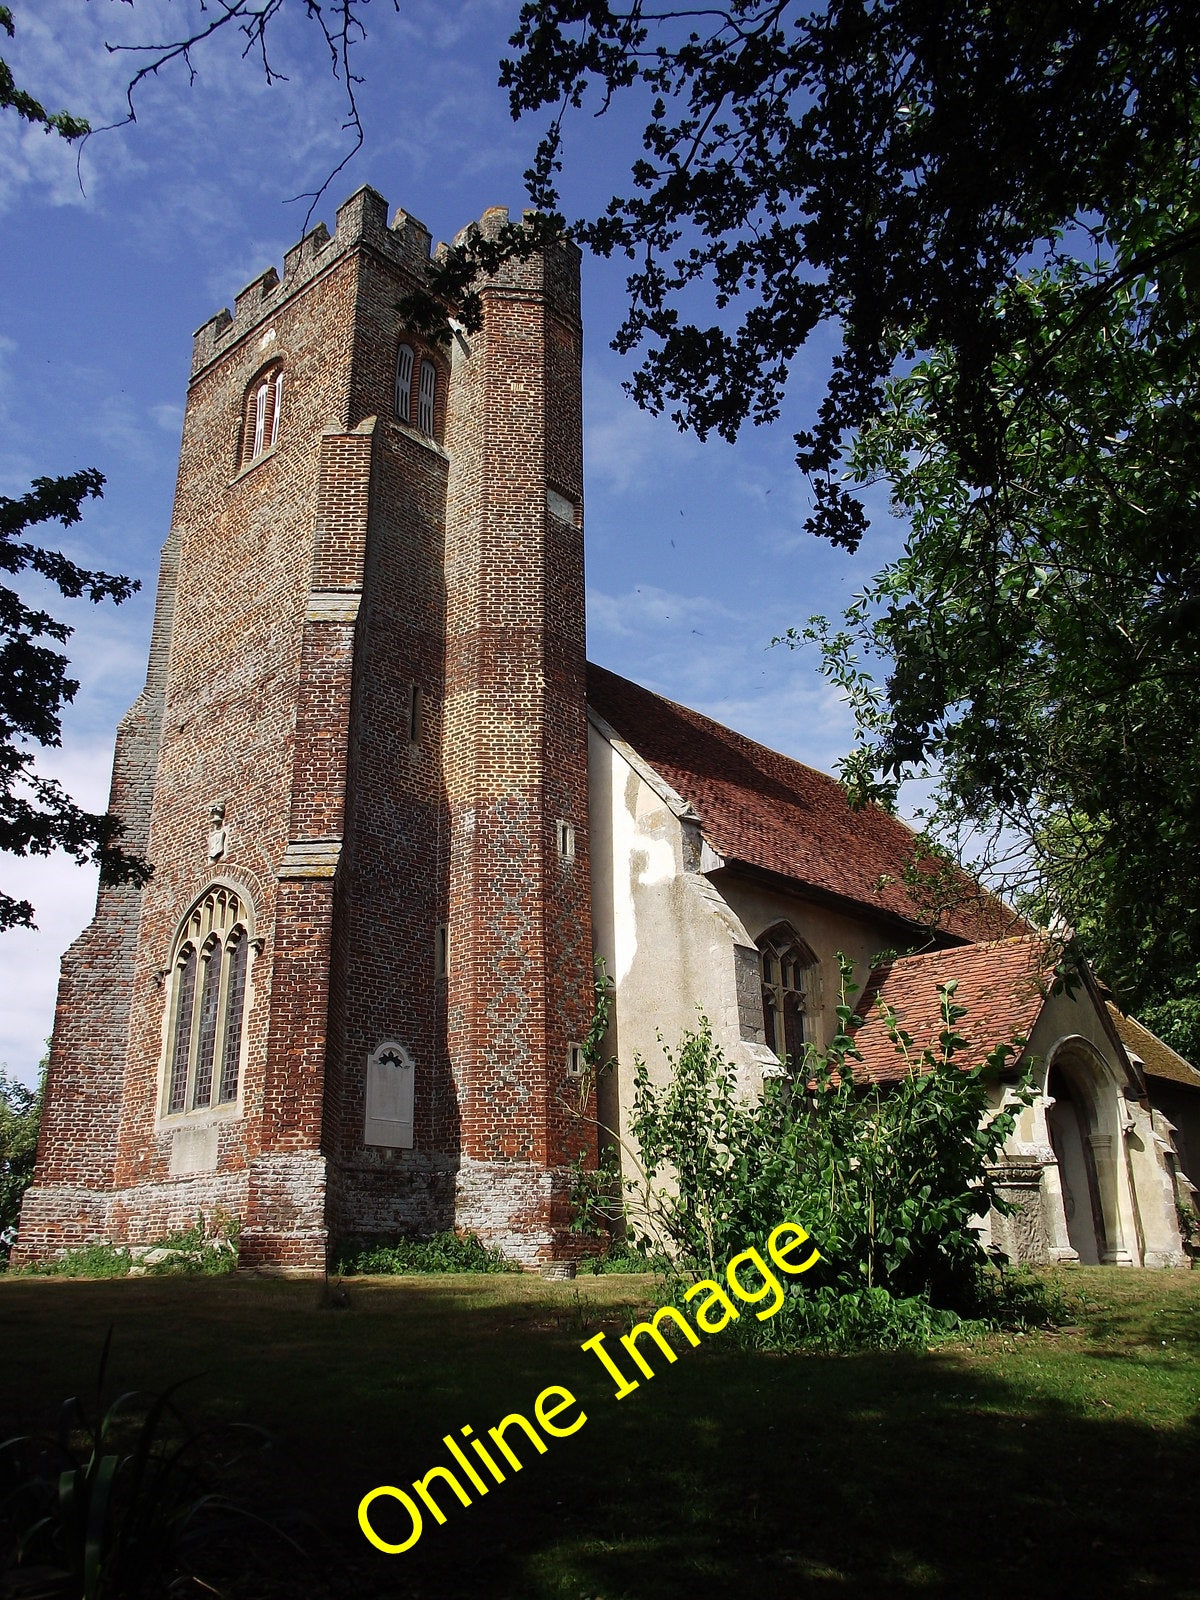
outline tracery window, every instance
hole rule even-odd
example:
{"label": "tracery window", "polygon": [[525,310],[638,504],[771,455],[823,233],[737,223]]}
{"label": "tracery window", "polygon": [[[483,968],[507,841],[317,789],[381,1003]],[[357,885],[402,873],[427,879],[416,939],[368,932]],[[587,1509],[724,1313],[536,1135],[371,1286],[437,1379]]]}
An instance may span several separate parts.
{"label": "tracery window", "polygon": [[758,941],[762,992],[765,1044],[782,1060],[788,1058],[793,1066],[801,1060],[805,1043],[817,1043],[816,1012],[818,1007],[816,958],[801,939],[789,927],[783,926],[772,930]]}
{"label": "tracery window", "polygon": [[218,885],[208,891],[187,915],[175,939],[168,1004],[169,1027],[162,1111],[169,1116],[237,1105],[245,1018],[251,910],[246,895],[230,885]]}
{"label": "tracery window", "polygon": [[283,368],[278,362],[258,374],[249,384],[245,393],[239,444],[239,467],[246,466],[276,444],[279,436],[283,390]]}

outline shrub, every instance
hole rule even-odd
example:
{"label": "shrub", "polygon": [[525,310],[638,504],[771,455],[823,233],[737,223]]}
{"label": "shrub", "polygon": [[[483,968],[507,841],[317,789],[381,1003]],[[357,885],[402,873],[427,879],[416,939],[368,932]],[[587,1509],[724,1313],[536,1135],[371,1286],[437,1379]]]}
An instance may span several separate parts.
{"label": "shrub", "polygon": [[593,1275],[614,1274],[642,1274],[666,1271],[670,1266],[670,1259],[662,1253],[652,1253],[627,1240],[617,1239],[610,1247],[599,1254],[581,1257],[577,1268],[580,1273]]}
{"label": "shrub", "polygon": [[487,1247],[473,1234],[447,1230],[424,1240],[403,1238],[388,1242],[347,1240],[339,1246],[331,1269],[345,1276],[366,1274],[397,1275],[498,1273],[520,1270],[519,1264],[512,1262],[498,1250]]}
{"label": "shrub", "polygon": [[783,1218],[803,1222],[823,1257],[772,1329],[761,1323],[741,1335],[773,1343],[915,1343],[955,1329],[958,1318],[944,1314],[977,1307],[986,1260],[973,1225],[998,1201],[990,1168],[1030,1091],[1022,1085],[1001,1111],[990,1114],[985,1075],[998,1072],[1016,1047],[1007,1044],[965,1071],[953,983],[941,990],[942,1029],[936,1046],[913,1058],[912,1040],[885,1011],[885,1022],[907,1069],[897,1084],[882,1087],[856,1079],[848,964],[844,963],[838,1035],[827,1052],[809,1051],[797,1074],[768,1080],[758,1101],[744,1097],[704,1018],[668,1059],[670,1079],[661,1087],[651,1083],[646,1062],[636,1059],[631,1130],[640,1152],[640,1176],[624,1185],[629,1231],[645,1248],[669,1254],[677,1277],[719,1276],[730,1258],[753,1243],[762,1249],[772,1228]]}
{"label": "shrub", "polygon": [[33,1176],[42,1104],[42,1087],[32,1091],[0,1068],[0,1253],[6,1258],[15,1238],[22,1197]]}
{"label": "shrub", "polygon": [[61,1255],[31,1264],[19,1271],[41,1276],[60,1275],[74,1277],[103,1279],[127,1276],[134,1263],[134,1258],[127,1248],[100,1241],[66,1251]]}

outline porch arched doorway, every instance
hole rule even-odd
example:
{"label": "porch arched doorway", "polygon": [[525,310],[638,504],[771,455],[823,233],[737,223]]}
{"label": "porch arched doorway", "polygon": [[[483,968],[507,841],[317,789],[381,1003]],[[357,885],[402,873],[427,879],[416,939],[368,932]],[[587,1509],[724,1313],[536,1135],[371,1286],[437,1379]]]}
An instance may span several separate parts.
{"label": "porch arched doorway", "polygon": [[1053,1052],[1045,1089],[1051,1102],[1047,1116],[1048,1133],[1058,1167],[1068,1239],[1082,1263],[1096,1265],[1128,1260],[1122,1236],[1119,1207],[1117,1158],[1120,1148],[1120,1133],[1112,1114],[1110,1086],[1101,1066],[1081,1042],[1067,1044]]}
{"label": "porch arched doorway", "polygon": [[1051,1145],[1057,1162],[1069,1242],[1083,1264],[1096,1265],[1101,1261],[1100,1244],[1103,1233],[1102,1220],[1097,1228],[1098,1183],[1094,1162],[1086,1138],[1086,1118],[1071,1091],[1070,1079],[1057,1063],[1049,1073],[1048,1092],[1054,1098],[1047,1117]]}

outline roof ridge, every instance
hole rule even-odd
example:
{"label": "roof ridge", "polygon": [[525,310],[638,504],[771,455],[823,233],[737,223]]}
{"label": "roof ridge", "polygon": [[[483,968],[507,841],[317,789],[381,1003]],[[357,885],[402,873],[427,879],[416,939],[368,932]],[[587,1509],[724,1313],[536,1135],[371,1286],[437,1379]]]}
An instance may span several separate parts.
{"label": "roof ridge", "polygon": [[[924,943],[922,929],[930,929],[938,943],[965,941],[1023,926],[1016,914],[959,867],[953,870],[943,894],[932,864],[919,861],[919,836],[910,823],[875,803],[852,808],[844,784],[831,775],[595,663],[588,663],[588,707],[694,814],[704,841],[731,871],[762,872],[796,885],[800,890],[864,909],[882,920],[876,934],[880,943]],[[908,879],[907,865],[916,859],[919,883],[916,892]]]}
{"label": "roof ridge", "polygon": [[1003,945],[1049,943],[1043,936],[1035,932],[1024,934],[1006,934],[993,939],[975,940],[952,946],[934,948],[895,957],[892,964],[897,965],[902,962],[913,964],[922,961],[938,959],[963,959],[975,952],[993,952]]}
{"label": "roof ridge", "polygon": [[[835,776],[774,748],[738,730],[720,722],[716,718],[649,688],[596,663],[587,661],[587,670],[600,672],[633,690],[702,722],[723,736],[733,738],[775,760],[784,762],[813,775],[840,790],[844,787]],[[872,807],[900,824],[916,837],[916,831],[902,819],[888,812],[874,802],[870,802]]]}

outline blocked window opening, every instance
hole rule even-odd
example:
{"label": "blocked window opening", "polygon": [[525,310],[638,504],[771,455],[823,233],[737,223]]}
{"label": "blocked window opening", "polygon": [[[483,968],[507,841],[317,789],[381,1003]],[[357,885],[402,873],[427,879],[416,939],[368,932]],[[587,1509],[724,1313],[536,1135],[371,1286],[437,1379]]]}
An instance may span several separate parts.
{"label": "blocked window opening", "polygon": [[168,1029],[166,1082],[163,1089],[162,1112],[169,1117],[236,1104],[240,1080],[246,1004],[250,926],[249,902],[243,892],[224,884],[209,891],[187,914],[176,937],[167,1002]]}
{"label": "blocked window opening", "polygon": [[413,1148],[415,1066],[411,1056],[403,1045],[390,1041],[377,1047],[367,1059],[364,1131],[364,1144],[384,1148]]}
{"label": "blocked window opening", "polygon": [[579,523],[579,510],[575,500],[548,486],[546,492],[547,506],[550,514],[559,521],[576,528]]}

